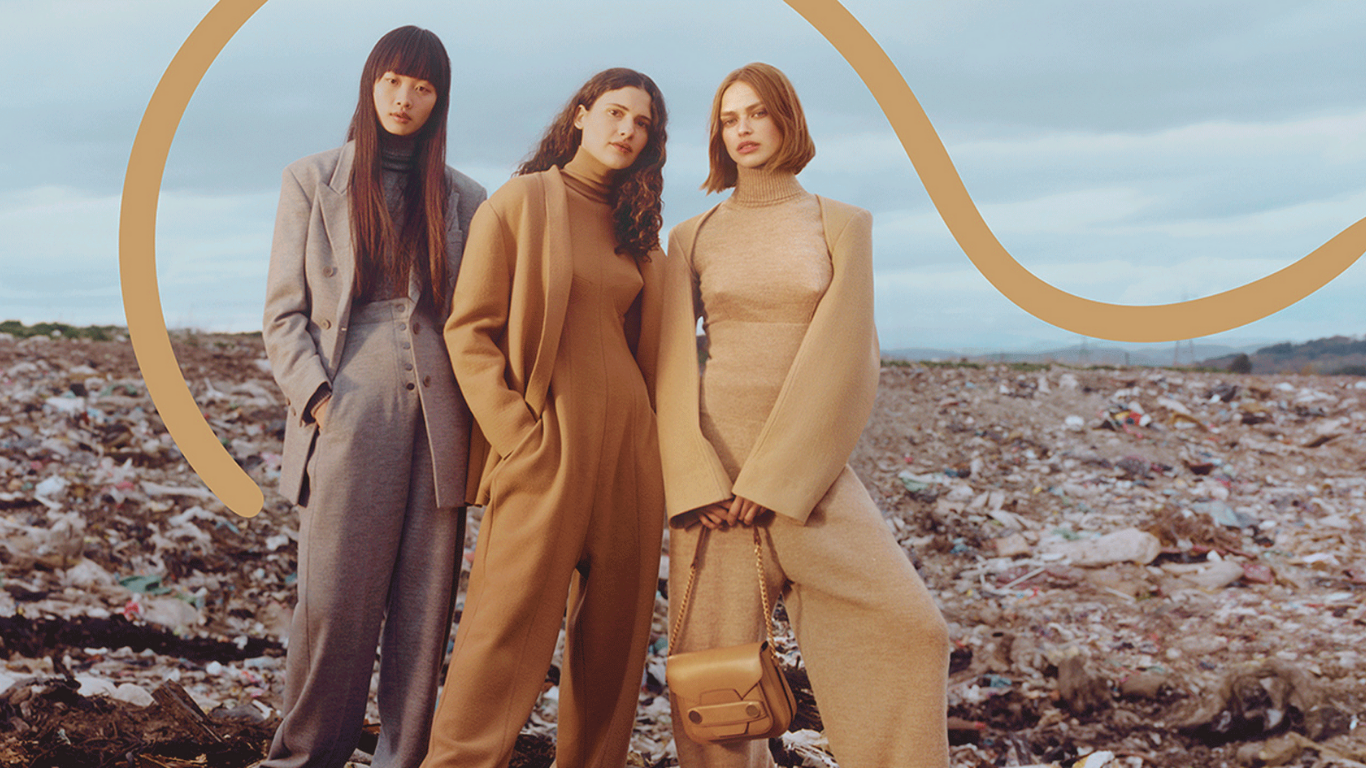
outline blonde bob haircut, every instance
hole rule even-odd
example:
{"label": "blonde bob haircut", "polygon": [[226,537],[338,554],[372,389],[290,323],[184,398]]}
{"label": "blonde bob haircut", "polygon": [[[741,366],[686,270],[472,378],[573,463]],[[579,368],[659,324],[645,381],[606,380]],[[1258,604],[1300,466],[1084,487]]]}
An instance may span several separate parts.
{"label": "blonde bob haircut", "polygon": [[737,178],[737,165],[727,152],[722,135],[721,108],[723,94],[735,82],[744,82],[750,86],[767,109],[782,137],[782,145],[764,166],[766,170],[790,172],[795,174],[801,171],[815,155],[815,146],[809,134],[800,101],[790,81],[779,69],[768,64],[756,62],[738,68],[726,76],[716,91],[711,109],[709,151],[710,173],[701,188],[709,193],[722,191],[735,186]]}

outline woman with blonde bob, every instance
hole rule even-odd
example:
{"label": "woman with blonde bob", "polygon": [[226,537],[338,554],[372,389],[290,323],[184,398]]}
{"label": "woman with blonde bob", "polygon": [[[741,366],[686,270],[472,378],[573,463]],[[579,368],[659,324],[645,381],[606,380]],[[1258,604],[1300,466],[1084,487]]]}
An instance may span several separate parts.
{"label": "woman with blonde bob", "polygon": [[[729,73],[716,92],[711,112],[709,192],[735,188],[731,196],[710,210],[675,227],[669,236],[657,401],[667,506],[670,527],[671,626],[680,627],[672,654],[737,645],[763,639],[766,625],[755,570],[754,527],[762,534],[765,589],[784,598],[834,755],[845,768],[903,765],[947,767],[946,692],[948,645],[946,625],[926,588],[847,461],[872,410],[881,365],[873,318],[871,215],[863,209],[812,195],[795,178],[815,153],[796,93],[783,72],[756,62]],[[764,741],[699,744],[685,737],[676,700],[673,722],[681,767],[772,765]],[[691,602],[679,625],[676,613],[700,540],[701,550]],[[693,330],[701,316],[709,347],[704,373],[699,377]]]}
{"label": "woman with blonde bob", "polygon": [[659,236],[666,119],[664,99],[650,77],[619,67],[590,77],[553,120],[534,155],[475,214],[445,336],[458,381],[477,422],[471,443],[469,500],[486,506],[463,612],[424,767],[495,768],[508,765],[516,739],[543,688],[566,609],[568,613],[558,708],[556,763],[560,768],[623,766],[631,734],[656,594],[663,521],[663,495],[650,387],[658,336]]}

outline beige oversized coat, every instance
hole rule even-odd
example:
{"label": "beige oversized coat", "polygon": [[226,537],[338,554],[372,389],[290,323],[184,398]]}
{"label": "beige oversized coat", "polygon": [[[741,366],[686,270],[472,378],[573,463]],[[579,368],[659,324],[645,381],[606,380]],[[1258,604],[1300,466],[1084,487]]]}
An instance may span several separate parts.
{"label": "beige oversized coat", "polygon": [[[477,210],[470,225],[471,237],[445,329],[445,340],[470,409],[478,417],[471,434],[466,502],[481,505],[488,501],[489,481],[496,467],[533,429],[546,405],[573,277],[566,188],[558,168],[513,178]],[[655,252],[650,260],[638,263],[645,284],[627,320],[627,333],[652,399],[660,317],[661,253]]]}
{"label": "beige oversized coat", "polygon": [[[305,407],[319,387],[332,381],[344,350],[356,266],[350,227],[348,185],[355,149],[350,141],[342,147],[304,158],[285,168],[269,267],[263,329],[265,349],[288,405],[279,492],[292,502],[298,503],[306,466],[318,429]],[[420,354],[416,358],[418,380],[427,384],[421,388],[425,425],[433,453],[437,503],[439,507],[462,506],[466,467],[466,438],[470,420],[445,355],[433,355],[431,360]],[[451,291],[459,270],[465,235],[475,210],[486,196],[482,185],[448,166],[450,186],[447,227],[447,258],[451,283],[441,289]],[[417,299],[416,280],[410,284],[409,298]]]}
{"label": "beige oversized coat", "polygon": [[666,270],[656,399],[667,511],[672,526],[688,523],[687,512],[738,495],[803,523],[842,471],[871,413],[878,383],[880,357],[873,317],[871,214],[860,208],[818,196],[822,220],[833,267],[832,281],[819,303],[771,413],[733,484],[700,426],[699,369],[696,348],[695,278],[690,267],[695,238],[710,211],[679,224],[670,232]]}

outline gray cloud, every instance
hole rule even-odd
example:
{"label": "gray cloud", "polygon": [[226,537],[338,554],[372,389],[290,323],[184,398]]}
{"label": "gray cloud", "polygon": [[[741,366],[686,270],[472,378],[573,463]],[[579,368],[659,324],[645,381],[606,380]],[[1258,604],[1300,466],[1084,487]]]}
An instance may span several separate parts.
{"label": "gray cloud", "polygon": [[[1366,213],[1366,103],[1359,94],[1366,53],[1358,40],[1366,8],[1342,2],[1105,5],[1060,1],[1029,4],[847,0],[845,4],[879,39],[919,98],[991,227],[1027,268],[1093,299],[1136,302],[1173,301],[1234,287],[1300,257]],[[672,120],[665,214],[669,225],[719,200],[695,190],[705,174],[705,122],[714,84],[735,65],[768,60],[792,76],[807,109],[819,154],[801,179],[810,190],[867,207],[875,213],[880,327],[887,345],[1016,345],[1074,337],[1023,314],[976,273],[935,211],[872,96],[834,49],[780,0],[637,4],[508,0],[498,4],[410,0],[272,0],[247,22],[208,71],[186,112],[167,163],[157,245],[169,322],[220,328],[255,328],[280,169],[295,158],[339,144],[356,101],[359,68],[378,34],[406,22],[433,28],[447,44],[456,71],[448,159],[492,189],[504,181],[558,106],[583,79],[603,66],[626,65],[651,73],[668,97]],[[117,197],[138,121],[165,66],[212,1],[152,0],[115,4],[85,0],[54,1],[0,6],[0,63],[20,74],[15,94],[36,99],[32,118],[5,121],[0,135],[13,150],[0,157],[0,304],[27,321],[121,322],[117,291]],[[1292,338],[1365,332],[1359,301],[1362,267],[1357,266],[1308,301],[1242,330],[1249,335]]]}

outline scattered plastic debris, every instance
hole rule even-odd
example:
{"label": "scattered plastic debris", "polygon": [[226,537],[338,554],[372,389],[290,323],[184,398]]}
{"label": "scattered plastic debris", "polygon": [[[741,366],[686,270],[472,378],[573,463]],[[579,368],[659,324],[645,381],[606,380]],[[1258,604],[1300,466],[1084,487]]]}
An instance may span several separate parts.
{"label": "scattered plastic debris", "polygon": [[[1208,765],[1366,765],[1366,649],[1366,474],[1366,385],[1350,377],[1228,375],[1164,370],[888,365],[874,414],[852,461],[949,620],[953,645],[949,697],[954,767],[1142,768]],[[220,751],[249,725],[257,751],[270,734],[282,698],[283,655],[294,596],[297,517],[274,492],[285,409],[254,336],[177,336],[176,351],[197,402],[233,457],[268,493],[258,518],[239,519],[213,498],[176,451],[150,402],[127,343],[0,338],[0,390],[8,407],[0,416],[0,699],[0,763],[30,761],[16,750],[44,735],[44,749],[94,750],[81,720],[120,723],[118,733],[157,717],[198,734],[208,764],[238,768],[260,756]],[[676,760],[663,682],[667,600],[660,596],[629,765],[668,766]],[[834,766],[799,650],[780,608],[778,647],[799,696],[799,721],[772,747],[779,765]],[[558,708],[558,658],[518,747],[517,766],[548,766]],[[139,765],[181,765],[144,742]],[[474,543],[481,514],[473,510],[466,552]]]}

